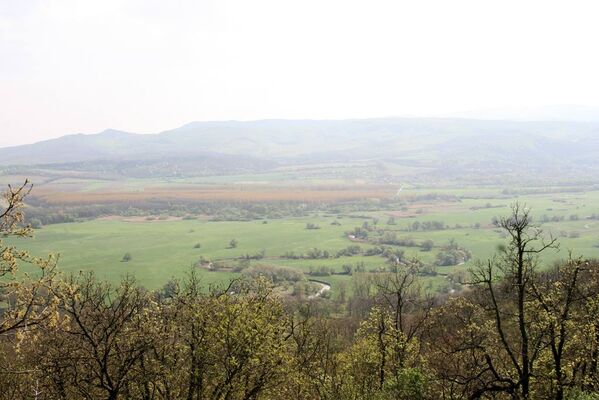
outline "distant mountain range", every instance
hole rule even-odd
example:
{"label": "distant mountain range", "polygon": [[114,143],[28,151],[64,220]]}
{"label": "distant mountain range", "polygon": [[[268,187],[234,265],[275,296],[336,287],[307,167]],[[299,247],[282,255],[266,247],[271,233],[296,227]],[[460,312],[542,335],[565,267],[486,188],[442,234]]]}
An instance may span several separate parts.
{"label": "distant mountain range", "polygon": [[0,166],[53,166],[52,168],[69,168],[73,165],[89,169],[118,169],[125,175],[130,168],[151,168],[155,174],[168,174],[174,164],[179,173],[192,174],[195,169],[207,173],[230,173],[268,170],[277,166],[312,163],[371,161],[383,160],[434,169],[449,174],[501,171],[524,168],[528,171],[570,171],[576,169],[599,170],[599,121],[512,121],[451,118],[381,118],[346,120],[265,120],[245,122],[194,122],[175,129],[152,135],[109,130],[96,134],[77,134],[31,144],[0,149]]}
{"label": "distant mountain range", "polygon": [[599,122],[599,107],[576,105],[549,105],[551,106],[529,107],[522,107],[500,108],[469,111],[465,112],[454,113],[444,116],[447,117],[473,119],[494,120],[529,121],[565,121],[588,122]]}

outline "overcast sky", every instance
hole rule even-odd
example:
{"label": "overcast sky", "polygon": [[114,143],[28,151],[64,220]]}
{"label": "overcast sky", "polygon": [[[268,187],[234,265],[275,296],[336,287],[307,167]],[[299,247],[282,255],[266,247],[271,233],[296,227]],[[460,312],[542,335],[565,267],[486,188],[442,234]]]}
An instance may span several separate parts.
{"label": "overcast sky", "polygon": [[598,0],[581,1],[391,0],[188,0],[0,0],[0,146],[19,144],[78,132],[91,133],[111,128],[144,133],[157,132],[195,120],[283,118],[335,118],[441,114],[464,110],[510,106],[528,106],[569,103],[599,106]]}

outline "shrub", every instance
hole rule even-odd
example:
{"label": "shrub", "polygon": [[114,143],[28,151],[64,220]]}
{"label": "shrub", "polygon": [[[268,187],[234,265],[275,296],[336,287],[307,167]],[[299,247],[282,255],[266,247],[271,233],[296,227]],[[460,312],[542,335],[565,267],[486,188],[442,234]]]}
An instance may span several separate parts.
{"label": "shrub", "polygon": [[352,275],[353,270],[353,266],[350,264],[344,264],[342,267],[344,274],[348,275]]}
{"label": "shrub", "polygon": [[431,240],[425,240],[421,245],[422,251],[431,251],[434,246],[434,242]]}

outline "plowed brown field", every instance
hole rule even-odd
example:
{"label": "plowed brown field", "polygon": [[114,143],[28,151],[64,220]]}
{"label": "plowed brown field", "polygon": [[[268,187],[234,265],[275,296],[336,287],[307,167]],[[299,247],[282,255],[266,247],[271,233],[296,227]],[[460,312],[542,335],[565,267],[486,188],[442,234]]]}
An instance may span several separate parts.
{"label": "plowed brown field", "polygon": [[176,189],[157,189],[153,188],[139,191],[102,191],[80,192],[62,192],[50,190],[39,190],[35,193],[35,197],[52,204],[95,204],[152,200],[213,201],[265,202],[272,201],[332,202],[373,198],[381,199],[392,197],[395,191],[391,190],[374,189],[346,190],[285,189],[275,190],[195,189],[180,190]]}

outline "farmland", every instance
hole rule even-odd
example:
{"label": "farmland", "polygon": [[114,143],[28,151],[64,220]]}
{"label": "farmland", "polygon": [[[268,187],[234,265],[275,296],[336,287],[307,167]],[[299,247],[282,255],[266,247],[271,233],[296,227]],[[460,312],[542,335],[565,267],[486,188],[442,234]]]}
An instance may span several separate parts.
{"label": "farmland", "polygon": [[[509,214],[509,205],[515,201],[526,203],[545,232],[558,238],[561,245],[559,252],[545,253],[545,262],[567,257],[570,249],[574,256],[599,257],[599,203],[599,192],[565,191],[557,189],[528,190],[528,194],[507,194],[500,188],[470,189],[409,189],[401,193],[403,199],[413,199],[429,195],[432,200],[411,201],[394,209],[390,205],[379,207],[376,198],[392,196],[390,190],[373,189],[351,191],[347,186],[342,190],[291,191],[255,189],[242,191],[221,189],[209,192],[209,199],[243,201],[240,192],[249,201],[275,201],[311,198],[334,203],[325,210],[312,209],[302,215],[240,221],[215,221],[210,215],[172,216],[165,215],[119,216],[106,216],[68,223],[46,225],[36,231],[35,238],[18,244],[38,256],[57,251],[60,255],[60,270],[66,273],[93,270],[102,278],[115,282],[125,275],[134,275],[139,283],[151,289],[159,288],[174,277],[181,277],[192,268],[196,268],[206,283],[223,283],[238,275],[240,268],[225,267],[220,270],[212,270],[197,262],[201,259],[237,266],[242,259],[263,252],[263,257],[246,261],[244,266],[261,264],[291,267],[308,274],[324,267],[328,272],[320,278],[333,284],[333,296],[341,281],[351,287],[350,274],[344,273],[343,265],[361,265],[365,272],[375,271],[389,264],[382,255],[365,255],[366,250],[373,248],[385,235],[416,243],[411,245],[396,244],[389,247],[404,252],[405,259],[417,258],[427,265],[434,264],[436,254],[452,239],[473,254],[469,260],[459,265],[436,267],[436,275],[424,277],[431,289],[446,286],[445,275],[458,271],[465,271],[478,260],[489,258],[505,239],[492,223],[493,218]],[[198,189],[181,193],[177,188],[163,188],[138,191],[139,196],[152,197],[164,192],[189,201],[197,200],[190,194],[205,193]],[[114,192],[93,191],[79,191],[72,197],[92,202],[113,201]],[[369,240],[352,241],[347,233],[362,225],[370,228]],[[359,245],[361,253],[349,256],[336,254],[351,245]],[[328,251],[329,256],[312,259],[305,256],[314,248]],[[417,245],[427,240],[434,242],[431,251],[425,251]],[[436,199],[433,195],[454,196],[452,201]],[[434,224],[442,224],[442,228],[423,229],[418,227]],[[370,202],[353,204],[351,200],[369,198]],[[131,254],[131,261],[123,262],[124,253]],[[238,242],[233,249],[228,245],[232,238]],[[303,256],[294,258],[285,255],[290,253]],[[306,229],[309,224],[319,229]]]}
{"label": "farmland", "polygon": [[43,190],[36,193],[37,197],[51,204],[93,204],[111,202],[119,202],[142,201],[149,198],[154,199],[200,201],[219,201],[223,200],[245,202],[283,201],[326,202],[343,201],[370,198],[383,198],[392,196],[394,192],[388,188],[374,188],[370,187],[359,190],[351,190],[347,188],[335,190],[326,188],[302,190],[297,188],[291,189],[274,189],[270,188],[243,190],[235,188],[183,188],[175,186],[175,187],[148,189],[133,191],[88,191],[76,193],[60,192],[49,190]]}

